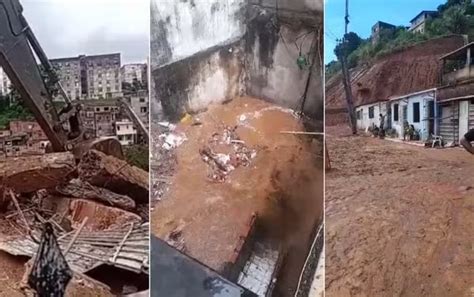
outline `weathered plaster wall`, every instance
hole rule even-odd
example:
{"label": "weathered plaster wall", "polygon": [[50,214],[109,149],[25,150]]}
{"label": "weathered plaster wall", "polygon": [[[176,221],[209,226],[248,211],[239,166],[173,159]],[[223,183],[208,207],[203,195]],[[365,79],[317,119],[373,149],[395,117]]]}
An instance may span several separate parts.
{"label": "weathered plaster wall", "polygon": [[240,82],[243,70],[242,51],[242,40],[229,45],[211,49],[191,56],[187,58],[156,68],[153,72],[152,76],[155,86],[156,98],[160,100],[162,105],[164,114],[171,120],[177,120],[186,112],[196,112],[204,110],[210,103],[221,103],[230,100],[242,92]]}
{"label": "weathered plaster wall", "polygon": [[[244,93],[267,100],[276,104],[301,110],[304,93],[306,96],[304,107],[305,112],[322,120],[323,116],[322,53],[321,35],[322,29],[322,0],[280,0],[276,9],[276,0],[234,0],[230,1],[208,0],[184,0],[170,1],[152,0],[151,7],[152,28],[151,49],[152,79],[155,84],[155,102],[161,102],[164,112],[168,117],[176,119],[185,112],[196,112],[205,108],[211,103],[224,102]],[[300,70],[296,63],[300,50],[312,64],[311,68]]]}
{"label": "weathered plaster wall", "polygon": [[151,51],[152,77],[155,87],[155,103],[161,104],[165,115],[174,120],[178,118],[185,112],[196,112],[206,108],[210,103],[224,102],[238,95],[241,91],[241,75],[243,71],[243,48],[242,37],[245,33],[245,0],[222,1],[216,0],[180,0],[172,1],[152,0],[151,5]]}
{"label": "weathered plaster wall", "polygon": [[[284,0],[278,1],[278,6],[276,0],[250,0],[248,11],[248,24],[246,40],[247,63],[246,67],[247,77],[247,91],[250,95],[262,98],[283,106],[289,107],[301,111],[305,92],[306,96],[304,107],[305,112],[317,118],[323,118],[322,40],[322,1],[316,0],[300,0],[296,1]],[[311,67],[300,69],[296,62],[301,52],[303,56],[310,62]]]}

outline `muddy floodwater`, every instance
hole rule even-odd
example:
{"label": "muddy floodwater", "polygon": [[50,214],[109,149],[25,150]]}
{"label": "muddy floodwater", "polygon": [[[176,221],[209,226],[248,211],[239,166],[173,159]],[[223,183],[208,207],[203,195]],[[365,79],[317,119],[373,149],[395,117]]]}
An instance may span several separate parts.
{"label": "muddy floodwater", "polygon": [[[296,282],[311,242],[315,227],[322,217],[323,198],[322,143],[304,137],[279,133],[283,131],[303,131],[304,127],[296,115],[291,111],[254,98],[242,97],[223,105],[212,105],[207,111],[193,116],[176,127],[175,133],[187,139],[176,148],[177,166],[166,195],[157,203],[151,216],[152,232],[160,238],[169,238],[171,233],[184,252],[218,271],[223,271],[226,261],[232,258],[234,249],[253,214],[257,212],[260,235],[272,240],[289,254],[283,264],[281,282],[282,286],[277,286],[276,296],[290,296],[293,289],[291,284]],[[230,129],[233,142],[222,141]],[[203,148],[210,148],[212,154],[202,154]],[[218,161],[209,160],[209,155],[218,156]],[[223,177],[214,173],[227,170]],[[243,151],[249,153],[238,155]]]}

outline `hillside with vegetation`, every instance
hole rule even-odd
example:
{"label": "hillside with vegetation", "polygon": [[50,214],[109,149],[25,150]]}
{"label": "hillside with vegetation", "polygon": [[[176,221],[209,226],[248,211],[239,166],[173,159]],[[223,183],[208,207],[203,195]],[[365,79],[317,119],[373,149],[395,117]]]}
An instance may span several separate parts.
{"label": "hillside with vegetation", "polygon": [[[372,43],[371,38],[363,39],[353,32],[348,33],[345,37],[346,41],[344,45],[340,44],[334,49],[334,53],[339,56],[345,52],[348,56],[348,67],[353,68],[360,65],[366,64],[392,53],[403,50],[418,43],[425,41],[455,34],[468,35],[470,40],[474,40],[474,6],[471,0],[449,0],[438,7],[439,17],[427,21],[426,29],[425,33],[419,33],[409,32],[406,27],[400,26],[393,30],[382,30],[380,34],[380,38],[378,42]],[[326,66],[326,81],[341,71],[340,61],[331,61]]]}

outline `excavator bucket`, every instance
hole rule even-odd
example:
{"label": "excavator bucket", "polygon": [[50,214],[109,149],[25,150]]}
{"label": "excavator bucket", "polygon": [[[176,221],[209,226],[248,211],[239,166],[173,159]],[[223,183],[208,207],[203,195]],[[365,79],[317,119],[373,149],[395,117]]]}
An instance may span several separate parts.
{"label": "excavator bucket", "polygon": [[104,154],[112,156],[121,159],[125,159],[121,144],[116,138],[110,137],[109,138],[91,139],[93,140],[83,142],[75,146],[73,153],[76,159],[79,159],[86,153],[90,150],[96,150],[104,153]]}
{"label": "excavator bucket", "polygon": [[[112,137],[106,137],[108,138],[93,139],[76,144],[72,150],[72,152],[77,160],[81,159],[84,154],[91,150],[96,150],[102,152],[107,155],[110,155],[119,159],[123,159],[125,158],[122,147],[120,143],[116,138]],[[49,143],[46,149],[46,153],[52,153],[55,151]]]}

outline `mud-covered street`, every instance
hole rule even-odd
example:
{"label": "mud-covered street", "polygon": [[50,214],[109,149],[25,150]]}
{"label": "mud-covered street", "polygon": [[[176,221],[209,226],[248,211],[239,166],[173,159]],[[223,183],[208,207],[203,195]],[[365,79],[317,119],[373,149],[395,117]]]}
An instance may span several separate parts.
{"label": "mud-covered street", "polygon": [[473,270],[474,264],[473,242],[474,218],[474,157],[461,149],[431,149],[360,136],[352,137],[346,128],[328,127],[327,132],[327,146],[333,168],[326,175],[326,296],[441,296],[471,296],[474,292]]}

